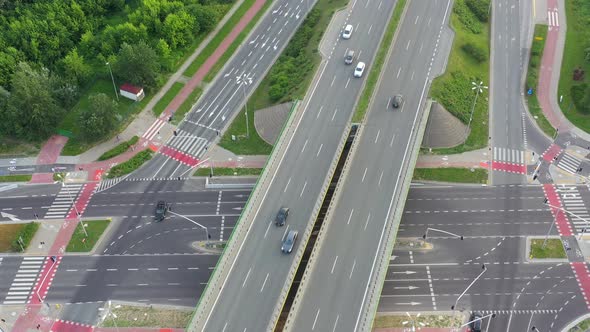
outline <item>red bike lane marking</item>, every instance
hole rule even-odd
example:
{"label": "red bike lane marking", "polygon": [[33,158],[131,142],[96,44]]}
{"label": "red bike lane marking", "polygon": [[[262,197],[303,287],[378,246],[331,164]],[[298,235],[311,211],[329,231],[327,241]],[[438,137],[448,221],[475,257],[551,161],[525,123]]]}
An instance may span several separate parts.
{"label": "red bike lane marking", "polygon": [[553,184],[543,184],[543,190],[547,199],[548,199],[548,204],[555,207],[551,207],[551,211],[555,221],[556,228],[560,236],[569,236],[574,235],[569,220],[564,212],[557,208],[562,208],[561,200]]}
{"label": "red bike lane marking", "polygon": [[199,160],[189,155],[167,146],[163,146],[160,150],[160,153],[170,157],[175,160],[182,163],[192,167],[198,164]]}
{"label": "red bike lane marking", "polygon": [[559,155],[561,153],[562,149],[561,147],[555,144],[553,144],[543,153],[542,158],[547,162],[551,163],[553,162],[555,157]]}
{"label": "red bike lane marking", "polygon": [[34,304],[41,304],[45,298],[48,290],[52,282],[54,277],[62,258],[63,257],[55,257],[55,263],[51,258],[46,258],[43,268],[41,272],[38,277],[37,282],[34,287],[29,297],[29,303]]}
{"label": "red bike lane marking", "polygon": [[572,268],[581,291],[588,309],[590,310],[590,303],[588,299],[590,298],[590,273],[587,266],[585,262],[571,262],[570,264]]}
{"label": "red bike lane marking", "polygon": [[90,332],[94,330],[94,326],[89,325],[71,321],[66,321],[57,319],[51,327],[50,332]]}
{"label": "red bike lane marking", "polygon": [[526,174],[526,165],[522,164],[507,163],[505,162],[492,161],[492,170],[498,171],[502,171],[520,174]]}

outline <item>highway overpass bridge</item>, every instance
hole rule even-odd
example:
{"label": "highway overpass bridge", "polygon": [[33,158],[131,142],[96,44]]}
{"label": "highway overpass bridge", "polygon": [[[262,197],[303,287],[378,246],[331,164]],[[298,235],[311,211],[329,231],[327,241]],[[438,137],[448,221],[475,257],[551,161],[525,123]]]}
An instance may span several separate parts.
{"label": "highway overpass bridge", "polygon": [[[451,0],[408,0],[378,88],[344,167],[343,180],[339,183],[287,321],[286,329],[296,331],[368,330],[379,299],[380,290],[408,190],[428,115],[427,91],[432,79],[442,72],[450,48],[452,35],[447,27]],[[365,79],[353,78],[353,69],[343,63],[342,58],[347,49],[355,49],[359,60],[367,63],[366,77],[397,1],[382,0],[359,1],[351,0],[348,7],[334,18],[333,26],[352,24],[356,28],[351,39],[342,41],[339,30],[327,30],[321,49],[324,57],[307,96],[292,112],[257,184],[202,296],[188,331],[269,331],[274,330],[330,182],[351,128],[351,119]],[[281,240],[290,228],[299,231],[299,240],[292,254],[286,255],[280,252]],[[281,206],[288,206],[291,210],[286,226],[278,229],[271,221]],[[392,110],[389,99],[395,94],[403,94],[404,102],[400,109]],[[272,6],[282,5],[280,0]]]}

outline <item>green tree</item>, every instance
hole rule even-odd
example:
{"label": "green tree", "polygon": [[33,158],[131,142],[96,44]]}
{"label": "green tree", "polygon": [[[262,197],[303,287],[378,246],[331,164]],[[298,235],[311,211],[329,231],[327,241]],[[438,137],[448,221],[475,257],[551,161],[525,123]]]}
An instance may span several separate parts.
{"label": "green tree", "polygon": [[171,70],[173,65],[171,60],[171,50],[167,42],[163,39],[159,39],[157,44],[156,45],[156,52],[160,59],[160,62],[165,69],[167,70]]}
{"label": "green tree", "polygon": [[9,89],[12,75],[14,71],[17,66],[18,62],[22,61],[24,57],[16,48],[12,47],[8,47],[0,51],[0,86],[4,87]]}
{"label": "green tree", "polygon": [[213,9],[207,6],[195,4],[186,7],[187,12],[194,17],[199,26],[201,30],[207,32],[212,30],[215,26],[218,20],[217,15]]}
{"label": "green tree", "polygon": [[85,61],[84,57],[78,54],[77,48],[73,48],[62,60],[62,64],[63,72],[66,78],[74,81],[79,84],[83,84],[87,81],[91,74],[92,68]]}
{"label": "green tree", "polygon": [[129,82],[146,88],[152,88],[156,86],[156,81],[160,66],[158,56],[154,50],[148,45],[144,41],[140,41],[139,43],[132,45],[125,43],[121,46],[115,66],[114,70],[118,77],[123,81]]}
{"label": "green tree", "polygon": [[105,94],[104,93],[100,93],[89,96],[89,107],[83,110],[80,115],[80,128],[83,135],[86,139],[93,141],[102,138],[114,128],[117,122],[117,103]]}
{"label": "green tree", "polygon": [[47,138],[54,131],[64,114],[64,110],[57,103],[51,91],[52,85],[49,75],[49,71],[45,68],[38,70],[33,69],[28,63],[22,62],[18,64],[12,79],[12,88],[6,112],[2,117],[3,121],[7,121],[11,122],[10,134],[23,138],[36,141]]}
{"label": "green tree", "polygon": [[174,49],[180,46],[184,46],[192,41],[194,37],[193,36],[199,32],[199,24],[196,22],[194,17],[184,11],[181,11],[177,13],[172,13],[167,16],[164,22],[162,31],[164,37],[172,48]]}

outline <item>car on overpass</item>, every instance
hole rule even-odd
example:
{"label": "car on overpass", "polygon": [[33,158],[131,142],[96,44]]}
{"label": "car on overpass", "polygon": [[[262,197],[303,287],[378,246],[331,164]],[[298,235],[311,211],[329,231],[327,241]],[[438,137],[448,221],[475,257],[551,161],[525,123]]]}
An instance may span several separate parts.
{"label": "car on overpass", "polygon": [[291,253],[294,247],[296,240],[298,236],[298,232],[295,230],[290,230],[285,238],[284,238],[281,250],[284,253]]}
{"label": "car on overpass", "polygon": [[284,226],[288,217],[289,212],[289,208],[285,207],[281,207],[278,212],[275,218],[275,225],[278,226]]}

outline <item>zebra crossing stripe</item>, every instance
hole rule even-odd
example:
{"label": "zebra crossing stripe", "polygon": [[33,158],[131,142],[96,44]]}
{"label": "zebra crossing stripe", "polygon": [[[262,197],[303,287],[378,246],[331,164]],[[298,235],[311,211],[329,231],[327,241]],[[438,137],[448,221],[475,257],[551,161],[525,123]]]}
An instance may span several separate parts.
{"label": "zebra crossing stripe", "polygon": [[582,161],[579,159],[567,153],[565,153],[562,157],[557,165],[557,167],[562,169],[572,174],[575,174],[580,166]]}

